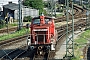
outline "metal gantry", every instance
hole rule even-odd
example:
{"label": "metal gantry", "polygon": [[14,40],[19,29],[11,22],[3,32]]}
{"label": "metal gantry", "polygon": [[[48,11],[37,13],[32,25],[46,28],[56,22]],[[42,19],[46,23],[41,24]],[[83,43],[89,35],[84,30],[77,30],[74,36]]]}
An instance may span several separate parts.
{"label": "metal gantry", "polygon": [[88,30],[86,29],[90,29],[90,1],[88,0],[88,4],[86,6],[87,11],[86,12],[86,28],[84,29]]}
{"label": "metal gantry", "polygon": [[[74,57],[74,22],[73,9],[73,0],[72,1],[66,0],[65,0],[66,10],[66,18],[67,22],[66,35],[66,53],[65,57],[66,59],[69,58]],[[72,24],[71,26],[72,28],[70,32],[69,28],[69,22],[68,24],[69,20],[69,11],[68,13],[69,9],[69,5],[71,2],[72,6],[72,11],[71,9],[72,13],[71,16],[72,14]],[[70,2],[70,3],[69,4],[69,2]]]}
{"label": "metal gantry", "polygon": [[88,3],[86,15],[86,29],[90,29],[90,0],[88,0]]}
{"label": "metal gantry", "polygon": [[48,0],[48,11],[49,15],[54,16],[56,16],[56,2],[53,0]]}

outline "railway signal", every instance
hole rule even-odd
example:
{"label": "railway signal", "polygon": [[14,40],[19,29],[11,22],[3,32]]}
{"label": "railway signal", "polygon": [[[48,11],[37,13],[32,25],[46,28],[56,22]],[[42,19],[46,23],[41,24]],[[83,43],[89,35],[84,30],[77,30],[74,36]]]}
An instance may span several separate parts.
{"label": "railway signal", "polygon": [[8,12],[5,18],[7,29],[7,33],[9,33],[8,28],[9,28],[8,24],[10,17]]}

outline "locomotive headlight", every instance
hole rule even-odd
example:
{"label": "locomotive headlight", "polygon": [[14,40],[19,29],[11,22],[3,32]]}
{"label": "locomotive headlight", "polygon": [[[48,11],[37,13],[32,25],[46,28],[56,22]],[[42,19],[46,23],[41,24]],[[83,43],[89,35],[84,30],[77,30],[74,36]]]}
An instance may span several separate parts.
{"label": "locomotive headlight", "polygon": [[44,52],[40,51],[40,55]]}

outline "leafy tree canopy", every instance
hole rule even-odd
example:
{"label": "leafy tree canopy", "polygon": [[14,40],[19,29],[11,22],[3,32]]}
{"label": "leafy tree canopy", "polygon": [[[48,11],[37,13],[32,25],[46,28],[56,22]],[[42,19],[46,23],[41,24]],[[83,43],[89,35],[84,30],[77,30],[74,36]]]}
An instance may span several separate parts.
{"label": "leafy tree canopy", "polygon": [[41,0],[25,0],[24,3],[25,6],[34,7],[32,8],[38,9],[40,14],[43,12],[44,4],[43,6],[43,1]]}

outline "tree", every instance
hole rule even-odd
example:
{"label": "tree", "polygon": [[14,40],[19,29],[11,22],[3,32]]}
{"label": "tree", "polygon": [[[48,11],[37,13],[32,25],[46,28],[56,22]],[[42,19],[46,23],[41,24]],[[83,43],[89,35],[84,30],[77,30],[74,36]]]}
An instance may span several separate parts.
{"label": "tree", "polygon": [[25,16],[23,20],[25,22],[31,22],[32,18],[31,16]]}
{"label": "tree", "polygon": [[39,10],[39,14],[41,14],[43,12],[44,4],[43,6],[43,1],[41,0],[25,0],[24,3],[25,7],[26,6],[32,7]]}

